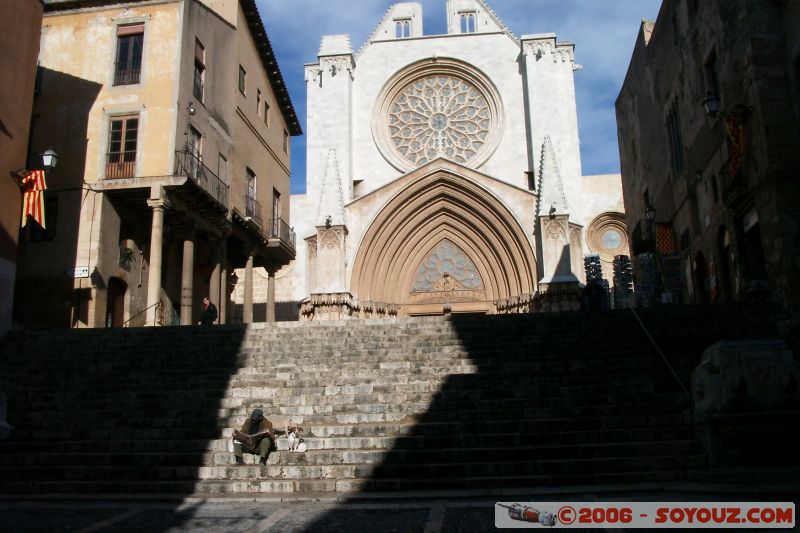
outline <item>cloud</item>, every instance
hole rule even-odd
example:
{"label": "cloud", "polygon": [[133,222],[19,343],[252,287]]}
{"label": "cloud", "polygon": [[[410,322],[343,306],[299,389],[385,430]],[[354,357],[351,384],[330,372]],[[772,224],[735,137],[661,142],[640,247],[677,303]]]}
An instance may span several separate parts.
{"label": "cloud", "polygon": [[[576,61],[585,67],[575,75],[584,174],[602,174],[619,172],[619,166],[614,104],[626,72],[642,19],[654,20],[662,0],[617,0],[611,3],[592,0],[488,0],[489,5],[516,35],[554,32],[561,41],[576,43]],[[379,22],[384,13],[393,2],[389,0],[258,0],[259,7],[298,115],[306,130],[305,88],[303,63],[315,62],[321,35],[349,33],[354,50],[358,50]],[[446,34],[445,0],[422,0],[425,34]],[[302,192],[305,188],[305,142],[294,138],[292,154],[293,192]]]}

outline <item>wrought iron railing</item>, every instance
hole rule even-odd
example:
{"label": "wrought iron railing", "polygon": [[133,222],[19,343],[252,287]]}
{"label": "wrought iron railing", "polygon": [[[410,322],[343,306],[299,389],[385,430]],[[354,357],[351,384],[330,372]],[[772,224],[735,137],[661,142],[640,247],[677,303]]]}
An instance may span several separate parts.
{"label": "wrought iron railing", "polygon": [[262,209],[260,203],[256,201],[254,197],[250,196],[246,196],[246,216],[254,220],[256,224],[263,228]]}
{"label": "wrought iron railing", "polygon": [[269,228],[270,232],[270,238],[278,238],[293,249],[295,249],[296,235],[292,228],[282,219],[278,218],[274,218],[270,220]]}
{"label": "wrought iron railing", "polygon": [[114,83],[115,86],[120,85],[138,84],[140,81],[141,69],[141,65],[134,65],[124,68],[117,67],[115,70]]}
{"label": "wrought iron railing", "polygon": [[229,204],[229,186],[220,179],[216,174],[203,164],[199,157],[189,150],[185,149],[176,152],[175,167],[175,176],[187,176],[223,206],[227,208]]}
{"label": "wrought iron railing", "polygon": [[118,179],[131,178],[135,176],[136,166],[136,151],[121,152],[108,153],[105,174],[105,179]]}

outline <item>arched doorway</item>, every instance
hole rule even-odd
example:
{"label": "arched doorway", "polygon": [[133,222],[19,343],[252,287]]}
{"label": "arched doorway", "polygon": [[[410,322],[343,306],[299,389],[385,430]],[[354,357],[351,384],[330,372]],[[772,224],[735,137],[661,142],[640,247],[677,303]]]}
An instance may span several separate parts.
{"label": "arched doorway", "polygon": [[695,257],[694,282],[696,303],[708,303],[709,299],[707,283],[708,273],[708,266],[704,255],[702,251],[698,251]]}
{"label": "arched doorway", "polygon": [[718,273],[719,277],[720,299],[727,302],[734,300],[734,275],[733,268],[734,262],[730,234],[723,225],[719,230],[718,239],[718,246],[719,264]]}
{"label": "arched doorway", "polygon": [[124,317],[125,309],[125,298],[127,291],[127,284],[122,280],[113,276],[109,281],[107,291],[106,327],[123,327],[125,319]]}
{"label": "arched doorway", "polygon": [[446,169],[439,169],[412,182],[387,203],[374,219],[360,244],[355,258],[351,281],[351,293],[362,302],[381,302],[399,305],[401,315],[440,314],[444,312],[495,312],[494,302],[532,294],[535,290],[535,260],[531,244],[517,219],[494,194],[469,178]]}

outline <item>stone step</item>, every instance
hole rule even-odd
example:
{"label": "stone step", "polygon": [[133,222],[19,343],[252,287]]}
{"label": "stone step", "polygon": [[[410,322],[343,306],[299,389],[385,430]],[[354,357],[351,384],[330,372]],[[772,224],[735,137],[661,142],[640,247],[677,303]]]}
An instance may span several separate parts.
{"label": "stone step", "polygon": [[[572,313],[549,316],[465,316],[333,323],[19,333],[15,331],[0,349],[0,389],[10,393],[9,419],[17,428],[14,442],[0,443],[0,491],[13,495],[39,491],[64,494],[167,493],[338,492],[448,488],[525,487],[575,483],[620,483],[680,479],[706,465],[695,452],[685,396],[629,311],[593,314]],[[642,317],[684,381],[703,348],[728,331],[736,333],[744,313],[686,307],[679,315],[661,310],[642,311]],[[229,437],[256,406],[281,426],[291,419],[304,427],[307,453],[286,453],[286,439],[280,438],[267,466],[233,466]],[[192,412],[193,427],[175,432],[186,425],[186,412]]]}
{"label": "stone step", "polygon": [[631,472],[641,471],[648,468],[654,471],[668,471],[701,468],[706,463],[703,455],[675,455],[657,456],[651,455],[636,457],[625,456],[578,459],[559,459],[520,461],[455,462],[446,464],[361,464],[320,466],[256,465],[237,465],[206,467],[156,466],[102,466],[87,468],[82,466],[32,467],[6,468],[3,473],[11,480],[5,487],[27,482],[86,481],[108,481],[124,479],[135,482],[182,480],[189,481],[217,480],[231,482],[321,481],[331,479],[367,479],[436,480],[493,477],[497,480],[515,476],[563,476]]}
{"label": "stone step", "polygon": [[[630,377],[615,373],[590,375],[572,382],[566,370],[549,382],[545,376],[527,378],[508,372],[481,372],[476,368],[460,368],[457,372],[444,369],[434,374],[427,374],[408,372],[388,372],[370,376],[366,373],[362,374],[296,379],[265,379],[243,385],[239,383],[216,385],[198,384],[190,388],[170,390],[166,384],[160,389],[152,382],[129,385],[126,393],[114,396],[125,402],[146,401],[165,401],[182,402],[192,400],[201,404],[234,398],[289,396],[300,394],[329,395],[342,393],[351,394],[361,394],[375,391],[386,392],[393,390],[413,392],[423,392],[446,383],[446,391],[457,389],[476,391],[512,389],[517,390],[563,389],[590,386],[615,388],[636,387],[648,384],[678,386],[667,370],[645,371]],[[29,387],[27,402],[46,404],[76,402],[80,401],[90,405],[107,401],[106,396],[125,384],[110,384],[92,389],[91,394],[85,391],[89,384],[83,386],[83,391],[54,392],[54,386],[46,385]]]}
{"label": "stone step", "polygon": [[[314,432],[318,428],[333,428],[344,436],[371,436],[374,427],[395,426],[408,428],[416,433],[436,435],[446,431],[475,431],[472,427],[485,428],[489,433],[498,432],[512,432],[515,428],[524,428],[528,431],[540,433],[583,431],[627,431],[631,429],[667,426],[676,426],[687,423],[686,415],[657,413],[646,415],[638,413],[621,417],[617,413],[606,416],[572,417],[530,419],[509,417],[505,420],[497,420],[487,419],[476,424],[474,419],[467,417],[463,420],[415,423],[412,419],[387,423],[383,421],[354,424],[340,422],[330,426],[330,421],[324,421],[317,425],[307,425],[303,427],[309,432]],[[140,440],[149,441],[174,440],[174,426],[164,429],[126,429],[122,428],[81,430],[62,430],[49,432],[47,447],[59,445],[61,450],[70,445],[69,439],[81,442],[87,439],[101,439],[110,441],[112,445],[134,443]],[[190,429],[181,432],[186,440],[201,438],[219,438],[220,429]],[[222,438],[229,438],[234,430],[229,427],[221,430]],[[14,447],[15,443],[0,443],[0,451],[6,446]],[[24,430],[17,430],[17,438],[25,438]],[[32,441],[27,446],[36,446],[38,442]]]}
{"label": "stone step", "polygon": [[[692,452],[692,440],[669,440],[669,436],[659,440],[618,442],[564,443],[548,444],[546,440],[540,443],[532,436],[502,435],[494,438],[499,445],[487,447],[492,437],[472,440],[444,439],[422,439],[418,437],[384,442],[375,437],[363,446],[353,446],[353,440],[338,439],[339,448],[320,447],[312,438],[305,441],[310,447],[305,453],[287,452],[286,442],[279,442],[278,449],[270,455],[269,465],[285,466],[363,464],[387,463],[442,464],[457,462],[521,461],[555,459],[572,459],[624,455],[629,456],[678,454]],[[124,453],[120,447],[112,447],[105,453],[95,448],[89,448],[73,453],[46,451],[33,453],[18,451],[0,456],[0,471],[24,467],[51,467],[79,465],[85,468],[117,466],[220,466],[233,465],[233,454],[227,449],[229,442],[214,445],[215,451],[182,451],[166,442],[145,451],[139,450],[135,453]],[[255,463],[255,456],[247,456],[249,463]],[[338,444],[330,440],[325,445]]]}
{"label": "stone step", "polygon": [[[328,438],[333,437],[384,437],[457,435],[463,433],[508,439],[511,434],[542,444],[557,442],[586,443],[652,439],[687,438],[692,432],[681,415],[659,415],[654,417],[641,416],[579,419],[556,419],[492,421],[477,426],[471,422],[400,424],[310,426],[305,428],[304,437]],[[174,440],[174,431],[166,430],[158,432],[159,437],[147,441],[141,431],[121,430],[94,430],[90,432],[75,432],[69,440],[12,442],[0,442],[0,465],[8,457],[19,452],[22,448],[34,458],[44,453],[64,454],[87,453],[157,453],[167,450],[176,453],[222,452],[228,450],[228,443],[233,431],[229,428],[222,431],[222,438]],[[86,440],[90,433],[104,440]],[[278,437],[279,447],[284,448],[284,437]]]}
{"label": "stone step", "polygon": [[141,481],[131,480],[124,483],[117,481],[78,481],[10,482],[0,485],[0,493],[11,494],[16,496],[47,494],[57,496],[128,494],[160,494],[208,496],[230,494],[257,494],[261,497],[277,496],[292,493],[299,494],[416,491],[469,489],[478,490],[512,488],[540,488],[544,486],[621,485],[640,483],[678,481],[686,475],[680,470],[655,471],[650,468],[639,471],[579,474],[555,477],[548,475],[523,476],[443,478],[423,480],[415,479],[348,479],[223,481],[219,480],[189,481]]}
{"label": "stone step", "polygon": [[[518,396],[531,392],[553,392],[565,394],[581,394],[589,390],[605,389],[609,391],[630,389],[637,390],[662,390],[679,386],[666,371],[654,374],[642,373],[629,377],[616,374],[612,376],[598,375],[586,376],[573,381],[566,374],[549,381],[545,378],[515,377],[510,373],[472,374],[443,372],[441,377],[429,377],[413,374],[365,378],[352,376],[348,379],[330,379],[316,378],[311,380],[283,382],[266,380],[256,386],[205,388],[199,385],[195,388],[175,390],[169,390],[166,386],[162,389],[130,387],[123,393],[114,394],[114,400],[128,404],[143,403],[157,404],[190,402],[201,410],[205,405],[217,405],[220,401],[254,397],[261,398],[310,396],[322,398],[339,394],[356,394],[385,393],[395,391],[409,394],[429,391],[442,388],[442,394],[454,396],[466,394],[460,391],[474,391],[478,394],[499,394],[507,390]],[[83,409],[108,403],[107,395],[87,391],[53,392],[51,388],[30,388],[26,411],[40,404],[52,411],[54,402],[63,404],[73,410]]]}
{"label": "stone step", "polygon": [[[254,407],[264,407],[268,418],[290,420],[302,425],[307,420],[319,423],[320,417],[333,417],[341,423],[340,416],[386,414],[388,419],[397,420],[396,415],[410,414],[423,415],[432,420],[453,420],[448,416],[467,412],[477,420],[489,420],[496,415],[506,420],[510,415],[530,418],[572,416],[587,416],[592,413],[625,415],[640,412],[652,413],[685,400],[681,393],[640,393],[630,392],[624,395],[606,396],[555,396],[490,399],[459,399],[433,398],[429,401],[404,401],[399,403],[389,394],[377,403],[324,403],[313,405],[274,405],[267,407],[265,402],[258,399],[250,399],[240,408],[219,411],[230,416],[197,415],[196,420],[208,425],[215,424],[219,427],[241,427]],[[85,429],[96,427],[98,421],[105,420],[114,427],[148,429],[178,427],[185,419],[185,410],[140,411],[126,409],[121,417],[119,410],[99,410],[82,409],[47,423],[48,415],[52,420],[52,411],[31,410],[26,416],[27,424],[16,424],[22,432],[31,423],[44,427],[43,431],[72,428]],[[18,417],[9,415],[9,421],[14,425]],[[367,397],[368,402],[379,398]]]}

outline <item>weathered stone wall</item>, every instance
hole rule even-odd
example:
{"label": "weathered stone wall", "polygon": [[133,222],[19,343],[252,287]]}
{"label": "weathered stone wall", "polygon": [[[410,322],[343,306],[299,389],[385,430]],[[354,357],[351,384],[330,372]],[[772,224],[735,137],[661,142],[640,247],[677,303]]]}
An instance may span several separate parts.
{"label": "weathered stone wall", "polygon": [[17,185],[8,175],[9,171],[26,167],[28,141],[39,44],[38,38],[40,31],[43,7],[39,0],[8,0],[0,4],[0,48],[3,52],[0,56],[0,64],[5,82],[0,85],[0,334],[1,338],[11,327],[13,295],[16,275],[17,253],[20,219],[21,194]]}
{"label": "weathered stone wall", "polygon": [[[800,155],[796,61],[800,53],[797,27],[800,22],[800,12],[795,5],[758,0],[698,2],[694,11],[688,2],[666,0],[655,23],[645,22],[639,35],[628,73],[616,104],[627,221],[634,241],[646,239],[645,201],[657,209],[656,222],[672,225],[676,248],[684,257],[684,299],[690,301],[751,298],[767,289],[772,299],[790,310],[798,299],[799,266],[798,209],[797,171]],[[708,116],[702,102],[709,93],[719,98],[719,113]],[[671,144],[667,123],[671,112],[676,113],[680,138]],[[683,164],[674,166],[671,154],[674,143]]]}

